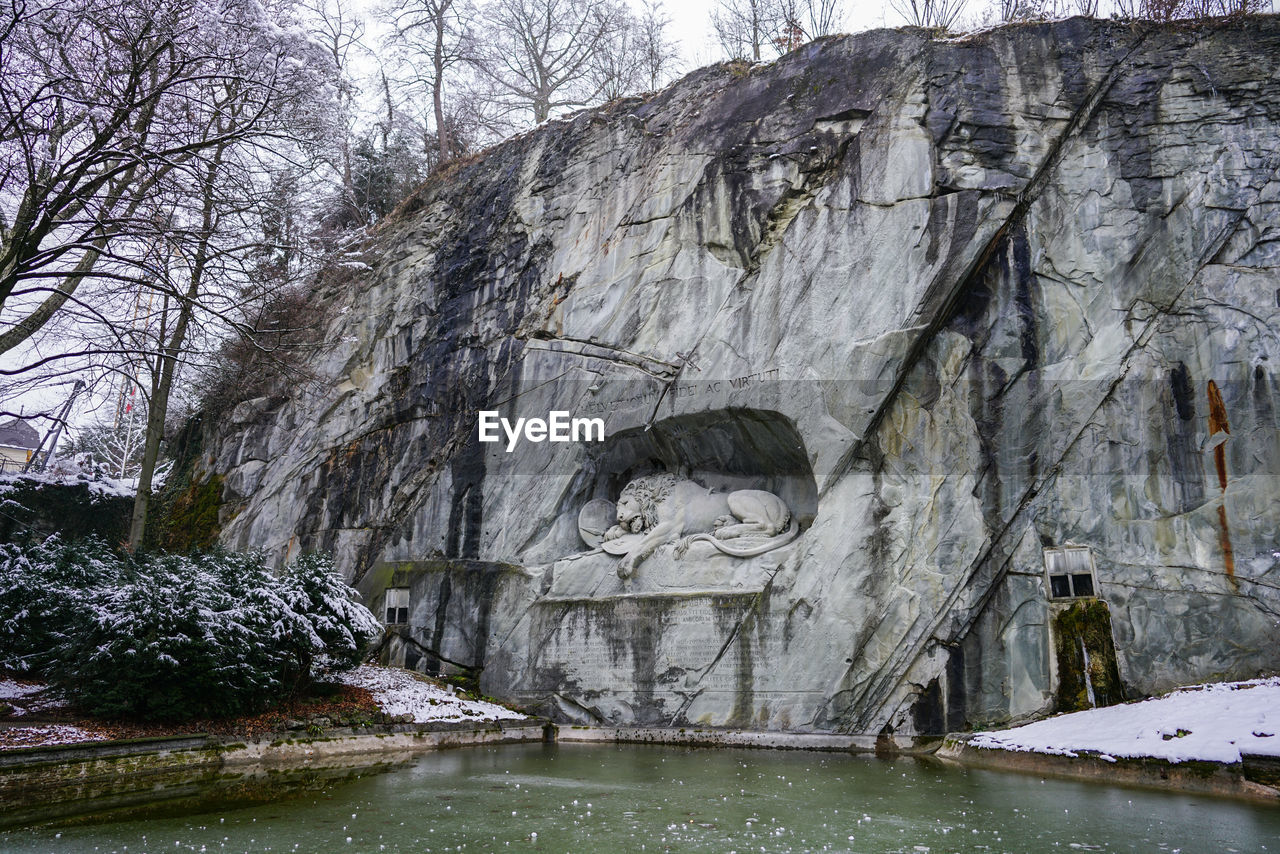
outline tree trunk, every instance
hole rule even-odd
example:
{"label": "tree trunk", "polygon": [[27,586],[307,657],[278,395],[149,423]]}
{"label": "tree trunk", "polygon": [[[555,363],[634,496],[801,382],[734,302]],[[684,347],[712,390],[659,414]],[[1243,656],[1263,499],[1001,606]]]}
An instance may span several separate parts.
{"label": "tree trunk", "polygon": [[145,535],[150,506],[152,483],[167,414],[167,406],[177,365],[194,310],[195,301],[200,294],[212,236],[216,183],[223,150],[219,149],[208,166],[204,180],[202,206],[202,231],[191,269],[187,290],[180,304],[177,321],[167,341],[163,341],[156,371],[153,375],[152,394],[149,406],[145,443],[131,521],[128,549],[134,552],[141,544]]}
{"label": "tree trunk", "polygon": [[386,110],[386,121],[381,129],[382,143],[382,150],[385,154],[389,147],[389,139],[394,121],[394,108],[389,80],[384,69],[381,73]]}
{"label": "tree trunk", "polygon": [[451,152],[445,123],[443,103],[444,64],[444,40],[445,36],[443,10],[436,20],[436,29],[433,62],[433,75],[432,86],[433,104],[439,150],[440,165],[451,157]]}

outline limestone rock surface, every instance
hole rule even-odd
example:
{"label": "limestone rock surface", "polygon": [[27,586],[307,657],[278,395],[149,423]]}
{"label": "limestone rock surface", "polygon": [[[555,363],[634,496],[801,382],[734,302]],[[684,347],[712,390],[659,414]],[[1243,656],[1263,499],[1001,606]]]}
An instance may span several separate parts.
{"label": "limestone rock surface", "polygon": [[[769,65],[726,64],[700,70],[662,92],[556,120],[438,175],[376,232],[367,275],[316,295],[328,319],[315,382],[240,404],[210,443],[207,469],[225,476],[224,544],[267,549],[281,560],[304,549],[330,549],[376,609],[386,586],[409,587],[411,615],[391,651],[413,667],[473,675],[485,692],[567,720],[913,735],[1029,717],[1051,710],[1058,678],[1046,549],[1085,545],[1098,598],[1109,607],[1118,672],[1131,695],[1280,669],[1280,442],[1276,414],[1280,332],[1280,21],[1266,18],[1174,27],[1074,19],[939,40],[919,31],[878,31],[817,41]],[[802,526],[796,541],[754,559],[661,547],[625,582],[578,538],[578,511],[644,473],[676,470],[714,489],[766,489],[783,498]],[[514,420],[560,411],[605,421],[604,442],[480,443],[476,430],[480,409]]]}

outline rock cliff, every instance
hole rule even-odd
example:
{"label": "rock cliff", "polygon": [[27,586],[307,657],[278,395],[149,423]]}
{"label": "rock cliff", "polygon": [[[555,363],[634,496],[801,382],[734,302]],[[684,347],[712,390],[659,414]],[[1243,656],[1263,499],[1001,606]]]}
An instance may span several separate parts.
{"label": "rock cliff", "polygon": [[[366,272],[317,294],[328,323],[314,383],[237,405],[212,441],[206,468],[225,477],[223,542],[279,555],[328,548],[377,608],[387,587],[407,588],[409,618],[389,652],[414,667],[477,677],[483,690],[570,720],[895,734],[929,733],[1044,713],[1077,689],[1099,703],[1201,680],[1280,669],[1280,441],[1276,416],[1280,321],[1280,20],[1169,26],[1074,19],[941,40],[919,31],[878,31],[814,42],[769,65],[726,64],[699,70],[663,92],[551,122],[436,177],[377,231]],[[579,511],[591,500],[613,501],[633,477],[666,470],[718,491],[766,489],[786,501],[800,536],[758,557],[729,557],[699,543],[662,545],[621,580],[618,560],[579,539]],[[480,409],[514,420],[558,410],[605,421],[604,442],[494,444],[477,441]]]}

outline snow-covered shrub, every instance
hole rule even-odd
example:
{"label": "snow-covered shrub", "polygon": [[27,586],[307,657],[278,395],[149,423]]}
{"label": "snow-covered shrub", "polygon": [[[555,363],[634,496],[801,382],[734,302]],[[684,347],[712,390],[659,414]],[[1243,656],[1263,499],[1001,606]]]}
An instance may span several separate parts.
{"label": "snow-covered shrub", "polygon": [[307,555],[278,576],[267,569],[261,555],[219,551],[194,555],[158,554],[136,557],[118,556],[99,541],[66,544],[53,538],[24,552],[10,546],[0,552],[0,666],[26,669],[48,679],[84,710],[100,715],[169,720],[250,713],[261,710],[308,684],[321,670],[353,667],[381,629],[371,612],[352,600],[353,592],[334,574],[328,558]]}
{"label": "snow-covered shrub", "polygon": [[91,599],[92,610],[79,631],[68,635],[48,676],[84,707],[99,715],[162,719],[241,714],[261,710],[297,686],[287,682],[286,654],[270,635],[275,615],[269,607],[282,599],[268,594],[279,584],[255,556],[215,553],[195,556],[161,555],[133,562],[134,574],[122,584],[98,588]]}
{"label": "snow-covered shrub", "polygon": [[32,545],[0,544],[0,669],[18,672],[42,673],[53,663],[67,634],[79,631],[89,607],[92,590],[119,584],[123,570],[122,562],[103,541],[93,537],[69,542],[55,534]]}
{"label": "snow-covered shrub", "polygon": [[365,651],[382,634],[383,626],[370,611],[355,600],[355,592],[335,573],[331,559],[328,555],[312,553],[303,555],[287,568],[282,579],[282,592],[290,612],[300,615],[306,622],[306,644],[296,646],[296,657],[305,677],[314,678],[328,672],[346,670],[359,664]]}

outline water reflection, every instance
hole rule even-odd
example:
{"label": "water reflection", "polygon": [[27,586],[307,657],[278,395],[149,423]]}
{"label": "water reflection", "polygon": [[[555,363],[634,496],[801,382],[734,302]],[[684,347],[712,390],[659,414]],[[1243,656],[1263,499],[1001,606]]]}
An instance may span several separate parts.
{"label": "water reflection", "polygon": [[930,852],[1153,851],[1216,852],[1280,850],[1280,809],[1216,799],[945,767],[928,761],[811,753],[564,744],[476,748],[427,754],[388,774],[346,768],[348,777],[312,777],[268,805],[226,798],[227,788],[192,807],[213,812],[177,815],[172,801],[161,811],[108,824],[0,833],[0,849],[7,851],[282,851],[421,852],[444,851],[763,851]]}

